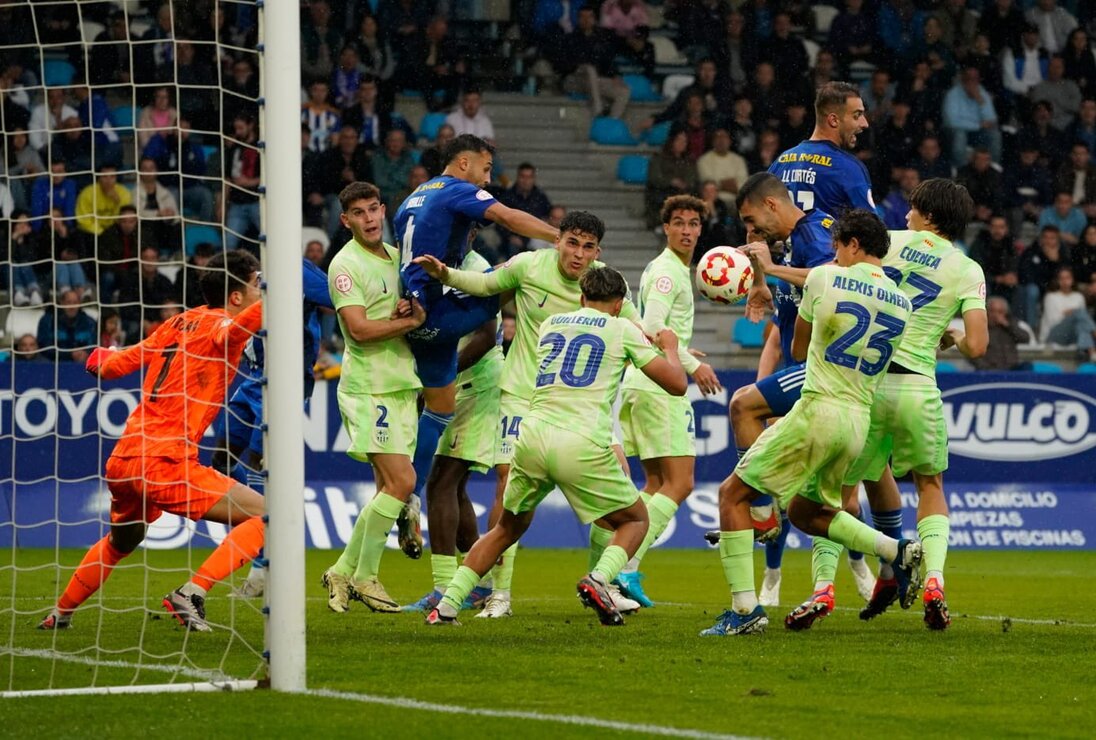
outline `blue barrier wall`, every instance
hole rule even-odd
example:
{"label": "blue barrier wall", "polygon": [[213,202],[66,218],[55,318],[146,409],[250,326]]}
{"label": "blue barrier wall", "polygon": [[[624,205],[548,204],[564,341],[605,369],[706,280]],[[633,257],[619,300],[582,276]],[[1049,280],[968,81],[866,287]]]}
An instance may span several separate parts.
{"label": "blue barrier wall", "polygon": [[[1096,375],[948,374],[940,376],[951,448],[951,466],[944,480],[953,512],[953,545],[957,547],[1041,547],[1088,548],[1096,545],[1096,519]],[[9,545],[15,536],[20,546],[85,546],[100,535],[110,499],[99,478],[101,467],[138,396],[136,376],[96,388],[96,381],[74,366],[2,366],[0,449],[0,546]],[[369,468],[346,457],[347,440],[339,422],[334,383],[319,383],[304,422],[306,445],[306,520],[311,547],[342,547],[359,507],[373,492]],[[734,467],[735,453],[725,405],[736,387],[752,382],[752,373],[721,372],[725,392],[714,399],[705,399],[691,386],[697,429],[697,489],[662,540],[666,546],[702,547],[701,532],[716,525],[716,486]],[[525,541],[529,546],[585,546],[586,535],[560,497],[553,496],[545,503]],[[176,547],[195,536],[220,540],[224,528],[203,523],[193,527],[166,516],[150,532],[150,547]],[[481,516],[489,508],[494,489],[493,478],[474,476],[470,493]],[[903,484],[908,529],[913,529],[912,488]],[[806,546],[806,538],[792,536],[791,546]]]}

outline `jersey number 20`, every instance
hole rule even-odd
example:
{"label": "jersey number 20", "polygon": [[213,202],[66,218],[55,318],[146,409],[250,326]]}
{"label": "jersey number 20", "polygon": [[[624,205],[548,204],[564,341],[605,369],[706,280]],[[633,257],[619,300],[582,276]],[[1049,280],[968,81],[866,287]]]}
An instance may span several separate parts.
{"label": "jersey number 20", "polygon": [[871,335],[868,340],[867,347],[879,351],[879,358],[873,362],[850,354],[846,351],[863,337],[872,325],[872,314],[867,308],[850,301],[839,301],[834,312],[854,315],[857,322],[849,331],[839,337],[825,350],[824,357],[826,361],[851,369],[856,369],[868,376],[874,376],[883,370],[893,353],[894,348],[890,341],[900,335],[905,327],[905,321],[883,313],[875,314],[874,323],[882,328]]}
{"label": "jersey number 20", "polygon": [[[559,356],[566,349],[558,376],[559,380],[566,386],[577,388],[589,386],[596,378],[605,350],[605,343],[599,336],[591,334],[581,334],[568,341],[562,334],[555,332],[545,335],[540,342],[540,346],[551,345],[548,354],[541,363],[536,380],[536,387],[553,384],[556,380],[558,374],[546,371]],[[576,366],[583,348],[589,348],[583,369],[578,373]]]}

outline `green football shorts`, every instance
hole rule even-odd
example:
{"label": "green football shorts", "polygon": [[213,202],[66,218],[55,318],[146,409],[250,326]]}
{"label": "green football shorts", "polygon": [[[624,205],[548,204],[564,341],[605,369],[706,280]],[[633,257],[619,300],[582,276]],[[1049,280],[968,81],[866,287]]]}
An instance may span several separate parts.
{"label": "green football shorts", "polygon": [[368,461],[371,454],[399,454],[412,457],[415,448],[419,415],[417,405],[418,389],[411,389],[376,395],[356,395],[342,392],[340,387],[337,398],[344,425],[350,438],[350,446],[346,453],[357,460]]}
{"label": "green football shorts", "polygon": [[500,421],[500,390],[495,387],[482,390],[478,393],[458,394],[454,416],[439,441],[437,454],[469,462],[471,471],[484,472],[494,466],[499,440],[498,430]]}
{"label": "green football shorts", "polygon": [[[812,395],[800,399],[780,422],[766,429],[743,456],[734,470],[739,478],[754,489],[777,498],[785,510],[793,497],[798,494],[833,508],[842,508],[841,490],[848,468],[860,455],[870,420],[870,409],[852,403]],[[817,476],[817,486],[809,485]]]}
{"label": "green football shorts", "polygon": [[611,447],[600,447],[585,436],[528,416],[522,422],[521,435],[517,442],[508,481],[503,497],[504,508],[516,515],[532,511],[557,485],[583,524],[589,524],[611,513],[629,507],[639,499],[638,491],[620,465]]}
{"label": "green football shorts", "polygon": [[898,374],[888,373],[878,387],[871,411],[870,423],[863,451],[850,469],[845,482],[850,485],[863,480],[875,481],[880,478],[889,459],[895,476],[902,476],[911,471],[926,475],[934,475],[948,468],[948,439],[940,392],[934,378],[918,374]]}
{"label": "green football shorts", "polygon": [[687,397],[634,389],[625,389],[622,393],[622,401],[619,414],[625,454],[644,460],[666,457],[696,457],[695,428],[693,407]]}

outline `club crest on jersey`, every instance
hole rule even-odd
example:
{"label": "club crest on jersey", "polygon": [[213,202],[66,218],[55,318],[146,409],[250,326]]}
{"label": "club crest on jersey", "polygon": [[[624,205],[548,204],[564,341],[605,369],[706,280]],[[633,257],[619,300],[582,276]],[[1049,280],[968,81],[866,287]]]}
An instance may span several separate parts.
{"label": "club crest on jersey", "polygon": [[663,294],[669,294],[673,287],[673,280],[668,276],[661,276],[656,282],[654,287],[659,292]]}
{"label": "club crest on jersey", "polygon": [[347,273],[340,273],[335,277],[334,286],[338,291],[345,294],[351,290],[353,286],[353,280]]}
{"label": "club crest on jersey", "polygon": [[388,429],[381,427],[376,427],[374,430],[375,441],[379,444],[387,444],[389,440],[389,433]]}
{"label": "club crest on jersey", "polygon": [[986,297],[986,285],[984,282],[979,285],[979,297],[984,300]]}

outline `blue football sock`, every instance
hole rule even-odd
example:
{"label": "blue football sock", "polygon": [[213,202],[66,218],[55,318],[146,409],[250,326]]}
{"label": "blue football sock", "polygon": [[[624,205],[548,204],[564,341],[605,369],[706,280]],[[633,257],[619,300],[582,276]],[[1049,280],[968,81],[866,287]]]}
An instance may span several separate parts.
{"label": "blue football sock", "polygon": [[791,526],[785,511],[780,511],[781,531],[777,540],[765,543],[765,555],[766,567],[770,569],[777,569],[781,568],[782,560],[786,542]]}
{"label": "blue football sock", "polygon": [[415,493],[421,495],[426,483],[438,445],[440,438],[453,417],[453,414],[441,414],[428,410],[424,410],[419,419],[416,445],[413,462],[416,478]]}
{"label": "blue football sock", "polygon": [[873,525],[875,529],[892,538],[897,539],[902,539],[902,509],[895,510],[872,512]]}

